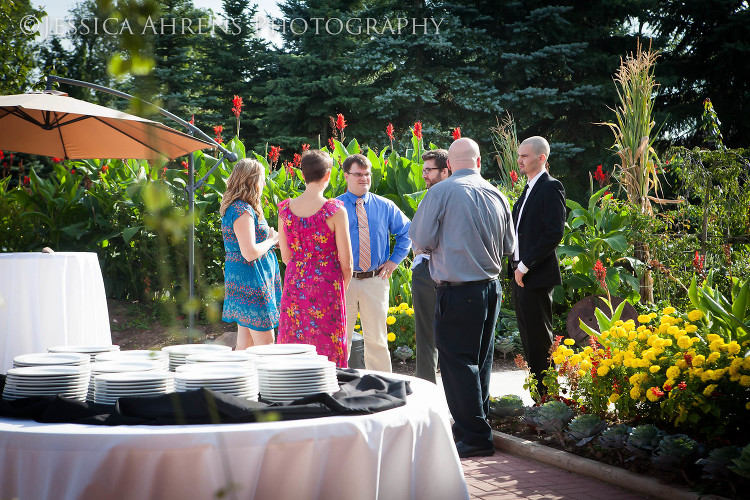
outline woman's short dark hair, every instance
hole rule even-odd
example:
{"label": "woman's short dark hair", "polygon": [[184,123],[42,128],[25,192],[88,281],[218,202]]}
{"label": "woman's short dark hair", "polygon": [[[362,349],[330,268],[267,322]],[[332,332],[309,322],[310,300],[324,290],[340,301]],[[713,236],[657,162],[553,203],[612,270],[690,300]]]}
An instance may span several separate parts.
{"label": "woman's short dark hair", "polygon": [[372,169],[372,164],[369,159],[365,156],[361,154],[352,154],[345,159],[342,165],[342,167],[345,173],[349,173],[353,164],[358,164],[362,167]]}
{"label": "woman's short dark hair", "polygon": [[314,149],[316,150],[307,150],[302,155],[300,167],[301,170],[306,183],[319,181],[324,177],[326,173],[332,169],[333,161],[328,153],[320,150]]}

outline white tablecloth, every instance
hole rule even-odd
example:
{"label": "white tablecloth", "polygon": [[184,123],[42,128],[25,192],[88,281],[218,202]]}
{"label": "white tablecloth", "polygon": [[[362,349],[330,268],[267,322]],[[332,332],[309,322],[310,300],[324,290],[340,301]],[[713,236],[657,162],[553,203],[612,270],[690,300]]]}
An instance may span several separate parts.
{"label": "white tablecloth", "polygon": [[413,393],[408,398],[406,406],[366,416],[347,416],[264,423],[185,426],[126,426],[112,427],[70,424],[46,424],[0,418],[0,498],[41,499],[213,499],[222,491],[232,490],[226,498],[249,499],[413,499],[446,500],[469,499],[462,469],[451,435],[444,398],[436,385],[419,379],[404,377],[410,380]]}
{"label": "white tablecloth", "polygon": [[111,336],[105,291],[100,267],[96,253],[61,252],[52,254],[34,253],[0,253],[0,372],[5,373],[12,365],[12,360],[17,355],[36,352],[44,352],[50,347],[58,345],[111,345]]}

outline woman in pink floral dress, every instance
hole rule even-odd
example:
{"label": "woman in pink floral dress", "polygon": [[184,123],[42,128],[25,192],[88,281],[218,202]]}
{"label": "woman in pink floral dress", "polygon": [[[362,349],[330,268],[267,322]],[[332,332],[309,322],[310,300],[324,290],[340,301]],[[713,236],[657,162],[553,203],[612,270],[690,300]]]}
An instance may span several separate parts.
{"label": "woman in pink floral dress", "polygon": [[346,330],[345,291],[352,276],[352,255],[346,210],[340,200],[325,198],[323,194],[331,175],[332,159],[326,152],[310,149],[303,154],[300,167],[306,183],[306,189],[299,197],[282,201],[279,205],[279,245],[283,262],[287,264],[280,307],[280,316],[277,343],[296,343],[315,344],[318,354],[324,354],[339,367],[347,367],[347,343]]}

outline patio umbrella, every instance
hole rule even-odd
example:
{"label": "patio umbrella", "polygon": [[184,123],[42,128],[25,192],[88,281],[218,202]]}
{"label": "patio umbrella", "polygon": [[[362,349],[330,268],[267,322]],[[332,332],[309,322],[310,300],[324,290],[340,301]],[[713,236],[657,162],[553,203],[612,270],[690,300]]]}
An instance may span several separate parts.
{"label": "patio umbrella", "polygon": [[71,159],[117,158],[154,159],[161,157],[174,158],[201,149],[214,148],[215,144],[191,136],[154,121],[132,115],[106,107],[79,100],[56,91],[0,96],[0,150],[6,150]]}

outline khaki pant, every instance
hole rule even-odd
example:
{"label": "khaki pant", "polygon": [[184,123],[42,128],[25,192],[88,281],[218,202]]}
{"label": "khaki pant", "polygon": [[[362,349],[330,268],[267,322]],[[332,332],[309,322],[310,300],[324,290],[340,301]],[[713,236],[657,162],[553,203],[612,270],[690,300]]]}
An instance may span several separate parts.
{"label": "khaki pant", "polygon": [[389,298],[390,280],[374,277],[362,279],[352,279],[346,292],[347,336],[347,353],[351,352],[352,337],[358,311],[364,339],[364,359],[366,369],[387,372],[392,372],[390,353],[387,344],[387,326],[386,322]]}

